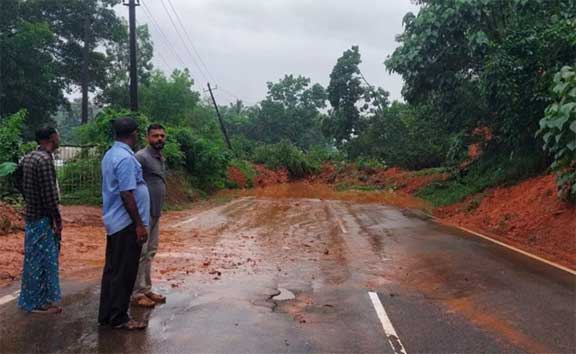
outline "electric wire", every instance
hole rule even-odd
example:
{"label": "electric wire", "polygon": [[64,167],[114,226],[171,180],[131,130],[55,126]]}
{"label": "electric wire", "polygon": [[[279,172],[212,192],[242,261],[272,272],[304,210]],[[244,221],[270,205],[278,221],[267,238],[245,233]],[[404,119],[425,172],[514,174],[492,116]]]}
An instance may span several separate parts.
{"label": "electric wire", "polygon": [[160,0],[161,3],[165,11],[168,16],[170,22],[174,28],[183,45],[185,49],[188,53],[194,64],[198,70],[198,71],[208,83],[210,80],[204,72],[198,63],[194,55],[190,50],[186,42],[174,20],[169,10],[164,1],[165,0]]}
{"label": "electric wire", "polygon": [[[212,81],[217,86],[219,86],[219,90],[226,94],[229,97],[248,103],[248,101],[242,99],[237,95],[230,91],[223,88],[217,82],[205,63],[196,47],[193,43],[179,15],[171,1],[167,0],[170,7],[176,16],[175,16],[198,59],[197,61],[187,45],[175,22],[163,0],[161,0],[162,5],[167,14],[172,25],[175,29],[180,39],[183,43],[185,48],[202,77],[208,82]],[[187,67],[185,62],[175,49],[165,33],[159,23],[153,15],[151,9],[147,6],[145,1],[141,1],[148,18],[151,20],[152,24],[162,37],[165,43],[165,45],[177,59],[183,67]],[[203,70],[197,62],[199,61],[204,68]],[[166,63],[166,59],[162,61]],[[160,52],[157,53],[161,56]]]}
{"label": "electric wire", "polygon": [[[175,16],[177,21],[182,29],[189,43],[197,57],[200,63],[212,81],[212,82],[217,83],[214,77],[208,68],[199,52],[191,38],[183,23],[180,16],[171,1],[172,0],[167,0],[168,4],[172,10]],[[163,0],[162,1],[164,4]]]}
{"label": "electric wire", "polygon": [[187,66],[182,58],[175,50],[174,47],[158,23],[150,10],[144,1],[141,2],[146,13],[148,17],[151,21],[153,25],[156,29],[161,35],[166,43],[166,46],[171,52],[178,61],[179,61],[183,68],[186,68]]}

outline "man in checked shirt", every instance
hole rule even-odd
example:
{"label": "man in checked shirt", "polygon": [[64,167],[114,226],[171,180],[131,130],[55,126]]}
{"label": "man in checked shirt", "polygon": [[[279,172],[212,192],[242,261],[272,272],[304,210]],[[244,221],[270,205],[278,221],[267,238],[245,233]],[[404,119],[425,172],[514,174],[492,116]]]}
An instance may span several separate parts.
{"label": "man in checked shirt", "polygon": [[59,282],[59,256],[62,228],[62,222],[59,206],[59,193],[53,156],[54,151],[59,147],[60,139],[58,132],[52,127],[37,129],[36,134],[36,140],[39,145],[38,149],[26,155],[21,161],[17,170],[17,187],[22,192],[26,205],[25,219],[26,223],[24,264],[21,285],[21,291],[18,304],[21,309],[28,312],[53,314],[62,312],[61,302],[61,292]]}

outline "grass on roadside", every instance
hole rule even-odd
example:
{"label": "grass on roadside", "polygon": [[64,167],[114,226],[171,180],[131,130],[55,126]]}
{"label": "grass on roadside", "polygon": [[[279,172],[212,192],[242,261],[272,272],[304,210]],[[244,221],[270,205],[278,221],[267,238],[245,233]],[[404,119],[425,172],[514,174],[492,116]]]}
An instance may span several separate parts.
{"label": "grass on roadside", "polygon": [[526,153],[521,155],[512,156],[503,153],[485,157],[473,164],[464,176],[455,175],[451,178],[440,182],[435,182],[417,192],[416,196],[428,201],[435,207],[445,206],[460,202],[469,196],[480,193],[491,187],[500,186],[504,186],[513,184],[542,172],[545,168],[545,161],[539,158],[533,157],[539,155]]}

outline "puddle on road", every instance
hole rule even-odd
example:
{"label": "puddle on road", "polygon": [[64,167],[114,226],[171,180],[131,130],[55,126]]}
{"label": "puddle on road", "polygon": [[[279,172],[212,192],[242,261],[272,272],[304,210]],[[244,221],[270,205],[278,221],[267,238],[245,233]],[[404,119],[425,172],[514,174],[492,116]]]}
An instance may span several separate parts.
{"label": "puddle on road", "polygon": [[280,294],[277,295],[272,297],[272,300],[277,301],[285,301],[295,299],[295,294],[290,291],[286,289],[282,288],[279,288]]}

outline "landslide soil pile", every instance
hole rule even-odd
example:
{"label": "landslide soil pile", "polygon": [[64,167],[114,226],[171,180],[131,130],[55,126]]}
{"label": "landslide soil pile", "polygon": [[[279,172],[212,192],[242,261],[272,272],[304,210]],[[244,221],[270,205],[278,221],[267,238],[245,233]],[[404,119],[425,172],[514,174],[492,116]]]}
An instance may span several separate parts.
{"label": "landslide soil pile", "polygon": [[397,168],[378,169],[372,168],[359,168],[353,165],[346,166],[345,168],[339,169],[330,164],[325,164],[319,174],[308,178],[308,182],[331,184],[344,187],[356,187],[361,186],[400,191],[405,193],[412,194],[433,182],[444,180],[450,176],[446,173],[440,173],[432,171],[423,171],[417,172],[407,171]]}
{"label": "landslide soil pile", "polygon": [[527,180],[515,186],[491,189],[480,195],[469,197],[463,202],[436,210],[435,214],[449,223],[467,227],[478,231],[486,233],[495,238],[569,267],[576,269],[576,206],[563,202],[557,197],[555,177],[551,175],[546,175]]}

